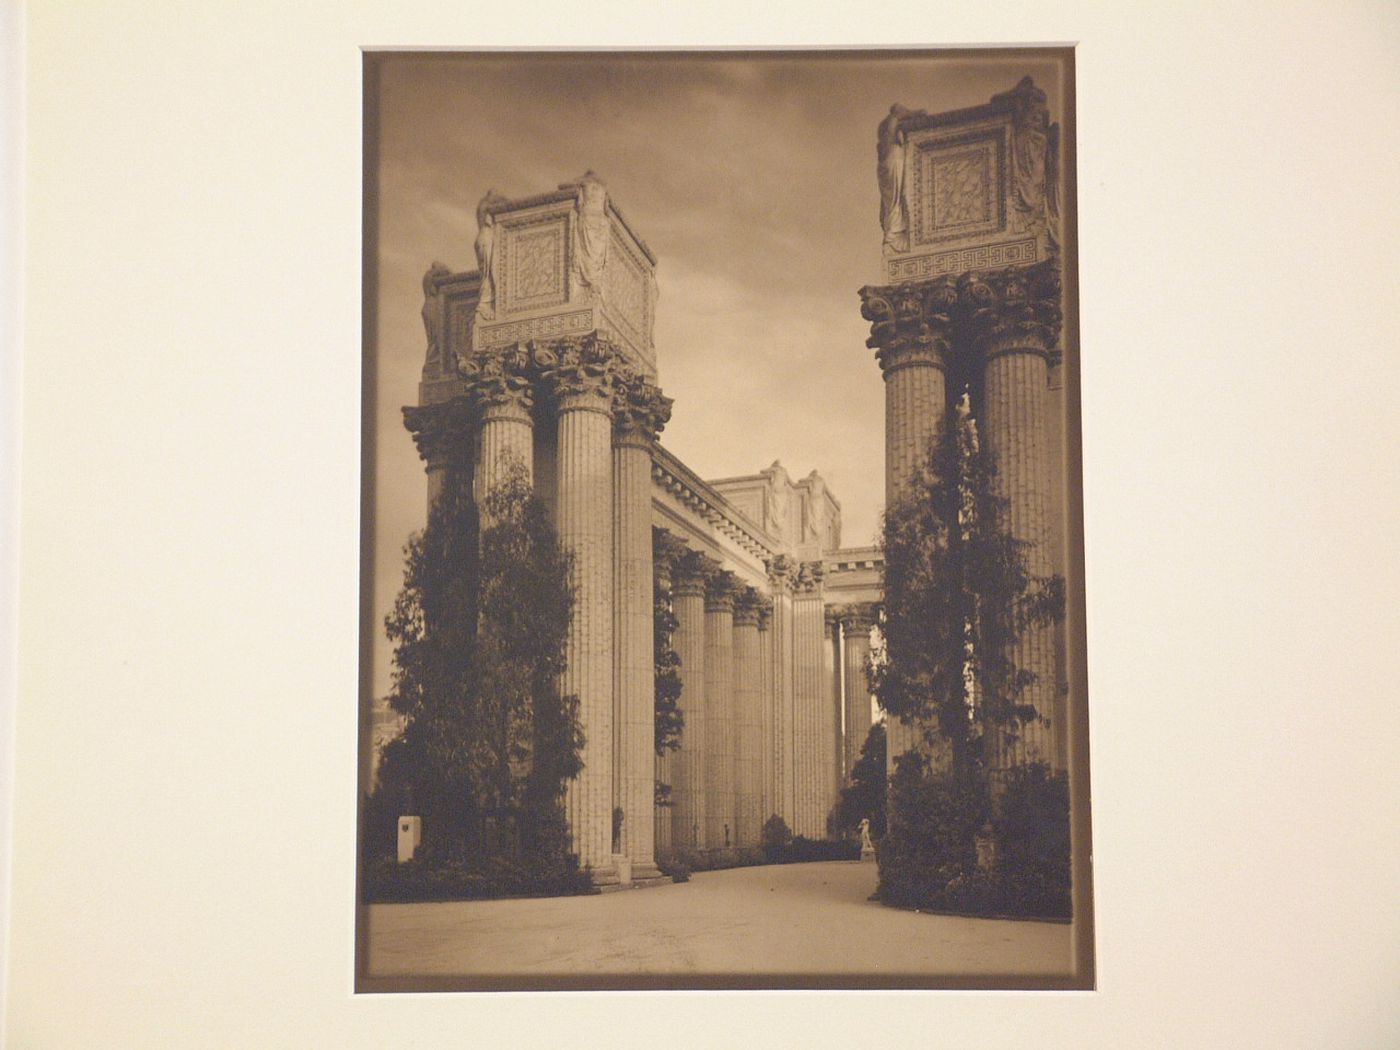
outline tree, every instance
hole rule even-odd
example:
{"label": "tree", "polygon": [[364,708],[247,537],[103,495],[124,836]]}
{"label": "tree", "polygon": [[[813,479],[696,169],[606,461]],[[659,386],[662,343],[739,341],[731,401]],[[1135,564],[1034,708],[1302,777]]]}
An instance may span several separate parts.
{"label": "tree", "polygon": [[[1013,538],[1007,529],[1008,502],[996,492],[994,462],[980,444],[965,402],[947,412],[925,460],[903,496],[887,508],[884,524],[884,604],[882,652],[871,664],[872,687],[887,715],[921,727],[928,748],[901,754],[889,785],[887,832],[879,847],[881,900],[898,903],[975,908],[997,898],[992,878],[979,867],[978,837],[990,834],[995,809],[989,773],[990,749],[1041,713],[1022,699],[1036,675],[1014,663],[1015,644],[1028,627],[1051,624],[1063,615],[1063,581],[1058,577],[1032,577],[1026,566],[1027,543]],[[937,769],[928,757],[932,752],[947,755],[946,767]]]}
{"label": "tree", "polygon": [[884,609],[882,658],[871,663],[872,687],[887,714],[921,726],[950,750],[952,775],[960,781],[979,782],[983,776],[994,729],[1004,738],[1039,713],[1020,698],[1036,678],[1032,671],[1016,667],[1012,655],[1016,641],[1029,626],[1053,623],[1063,614],[1063,581],[1058,577],[1033,577],[1026,568],[1026,544],[1006,531],[1007,501],[994,490],[995,466],[989,454],[979,447],[974,423],[961,406],[948,411],[930,447],[926,465],[917,472],[905,495],[887,509],[884,524]]}
{"label": "tree", "polygon": [[842,789],[837,808],[836,822],[840,831],[849,831],[857,827],[862,819],[870,819],[870,833],[877,839],[885,834],[887,785],[886,764],[887,758],[885,726],[877,722],[870,729],[857,760],[852,767],[849,785]]}
{"label": "tree", "polygon": [[424,821],[425,849],[438,858],[477,866],[500,856],[514,859],[540,875],[556,874],[571,865],[562,799],[567,782],[581,770],[582,735],[576,697],[561,696],[558,688],[573,605],[570,558],[558,541],[545,507],[533,496],[524,468],[517,463],[483,500],[484,530],[465,486],[447,485],[431,511],[426,529],[407,544],[405,584],[385,625],[396,650],[391,706],[407,718],[403,735],[384,749],[378,796],[383,807],[420,813]]}

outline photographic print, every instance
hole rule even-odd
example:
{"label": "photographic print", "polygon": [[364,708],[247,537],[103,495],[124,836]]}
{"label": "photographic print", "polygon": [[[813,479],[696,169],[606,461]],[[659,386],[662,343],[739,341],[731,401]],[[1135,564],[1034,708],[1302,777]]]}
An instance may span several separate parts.
{"label": "photographic print", "polygon": [[369,52],[365,59],[365,287],[362,631],[357,990],[365,991],[639,988],[1094,987],[1079,441],[1072,49],[865,52]]}

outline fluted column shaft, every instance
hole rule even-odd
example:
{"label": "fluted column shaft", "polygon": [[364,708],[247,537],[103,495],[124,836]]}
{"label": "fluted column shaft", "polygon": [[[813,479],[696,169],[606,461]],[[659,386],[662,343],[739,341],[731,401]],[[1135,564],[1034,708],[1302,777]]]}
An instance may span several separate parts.
{"label": "fluted column shaft", "polygon": [[[919,470],[927,463],[927,457],[943,419],[947,399],[946,356],[941,345],[934,347],[900,347],[882,351],[880,355],[886,394],[886,506],[891,505],[908,491]],[[890,717],[886,719],[888,768],[891,772],[898,756],[918,745],[922,734],[917,725],[907,725],[898,718]]]}
{"label": "fluted column shaft", "polygon": [[[1048,353],[1042,343],[1007,338],[984,350],[985,367],[982,435],[997,467],[996,487],[1009,504],[1009,530],[1014,537],[1028,543],[1025,553],[1027,567],[1033,576],[1048,576],[1053,572],[1049,516],[1051,503],[1047,424]],[[998,768],[1034,761],[1055,762],[1058,756],[1053,719],[1056,677],[1053,627],[1029,627],[1022,634],[1013,654],[1016,667],[1033,672],[1037,680],[1020,696],[1020,702],[1034,704],[1040,717],[1020,726],[1018,739],[1000,738],[991,762]]]}
{"label": "fluted column shaft", "polygon": [[524,469],[526,482],[533,481],[533,426],[528,395],[520,391],[502,395],[496,400],[483,402],[480,409],[480,426],[477,444],[478,452],[475,473],[475,497],[479,507],[487,497],[508,474],[514,463]]}
{"label": "fluted column shaft", "polygon": [[825,836],[825,812],[821,811],[822,801],[823,761],[821,747],[822,712],[825,707],[824,699],[828,692],[824,669],[823,645],[826,632],[819,578],[808,575],[811,566],[818,563],[806,563],[793,603],[795,700],[794,737],[796,800],[794,832],[814,839]]}
{"label": "fluted column shaft", "polygon": [[705,833],[705,797],[704,756],[706,729],[705,678],[705,644],[704,577],[678,570],[673,586],[674,611],[678,624],[672,644],[681,661],[679,671],[682,682],[680,706],[685,721],[679,747],[670,758],[672,793],[672,846],[677,849],[700,849]]}
{"label": "fluted column shaft", "polygon": [[846,783],[850,782],[851,772],[872,725],[870,691],[866,669],[869,657],[871,620],[863,616],[853,615],[842,620],[843,638],[845,705],[845,750],[844,769]]}
{"label": "fluted column shaft", "polygon": [[828,607],[826,614],[823,650],[826,674],[829,687],[825,710],[823,744],[823,756],[826,762],[824,776],[825,811],[829,812],[837,800],[844,776],[842,663],[841,650],[841,626]]}
{"label": "fluted column shaft", "polygon": [[712,581],[706,600],[704,673],[705,677],[706,727],[705,778],[706,801],[705,848],[720,849],[733,846],[735,820],[733,656],[733,608],[732,579],[724,579],[730,574],[722,573]]}
{"label": "fluted column shaft", "polygon": [[614,512],[614,657],[615,741],[614,804],[623,811],[620,851],[630,858],[635,872],[654,866],[655,698],[655,672],[651,530],[651,452],[646,435],[620,432],[613,450]]}
{"label": "fluted column shaft", "polygon": [[796,783],[794,763],[794,711],[795,703],[792,577],[793,567],[788,559],[780,555],[769,567],[770,580],[773,590],[771,661],[773,684],[773,778],[774,786],[773,811],[793,829],[796,821]]}
{"label": "fluted column shaft", "polygon": [[771,598],[765,596],[759,609],[757,630],[759,651],[761,735],[760,742],[760,797],[758,802],[760,826],[777,812],[775,769],[776,746],[774,738],[775,720],[774,716],[772,611]]}
{"label": "fluted column shaft", "polygon": [[761,815],[763,763],[763,691],[758,607],[755,598],[736,607],[733,624],[734,670],[734,688],[736,715],[736,755],[735,844],[741,847],[758,846],[761,826],[765,817]]}
{"label": "fluted column shaft", "polygon": [[567,649],[567,665],[562,685],[565,694],[577,694],[584,735],[583,770],[567,787],[566,809],[580,863],[594,869],[595,876],[612,868],[613,736],[613,569],[612,423],[609,390],[603,381],[561,386],[558,398],[558,523],[561,542],[573,555],[575,602]]}

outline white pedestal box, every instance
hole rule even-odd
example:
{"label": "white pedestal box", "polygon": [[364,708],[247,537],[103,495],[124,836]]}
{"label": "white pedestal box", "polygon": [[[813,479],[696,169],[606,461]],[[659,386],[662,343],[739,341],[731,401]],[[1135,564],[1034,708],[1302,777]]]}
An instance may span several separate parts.
{"label": "white pedestal box", "polygon": [[402,863],[412,860],[418,848],[421,844],[422,832],[421,816],[402,816],[398,818],[397,830],[398,861]]}

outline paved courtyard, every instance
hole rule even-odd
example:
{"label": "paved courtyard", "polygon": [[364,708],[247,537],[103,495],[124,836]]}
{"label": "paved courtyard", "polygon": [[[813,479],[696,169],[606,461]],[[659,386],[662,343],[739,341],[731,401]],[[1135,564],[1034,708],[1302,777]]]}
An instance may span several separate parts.
{"label": "paved courtyard", "polygon": [[877,884],[874,863],[827,862],[696,873],[688,883],[584,897],[370,906],[368,924],[370,977],[665,974],[672,975],[829,975],[848,974],[1009,975],[1064,975],[1073,971],[1071,927],[1065,924],[944,917],[889,909],[867,899]]}

